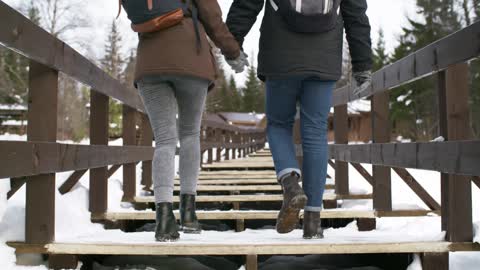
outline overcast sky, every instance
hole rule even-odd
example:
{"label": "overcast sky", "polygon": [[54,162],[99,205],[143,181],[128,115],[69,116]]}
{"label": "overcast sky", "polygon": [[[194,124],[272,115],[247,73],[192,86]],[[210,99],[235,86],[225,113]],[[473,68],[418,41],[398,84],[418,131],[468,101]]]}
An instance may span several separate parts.
{"label": "overcast sky", "polygon": [[[385,33],[386,43],[387,48],[390,52],[397,44],[398,36],[401,32],[401,28],[407,25],[406,16],[415,17],[415,0],[367,0],[369,5],[368,14],[372,27],[372,38],[375,45],[378,35],[379,28],[383,29]],[[87,3],[84,7],[92,27],[78,31],[74,34],[75,38],[85,40],[90,45],[90,49],[78,44],[72,45],[83,53],[87,53],[93,58],[99,59],[103,55],[105,41],[108,31],[112,22],[116,16],[118,8],[118,0],[85,0],[81,3]],[[118,20],[119,26],[122,32],[122,37],[125,44],[123,48],[124,54],[128,55],[130,50],[135,48],[137,41],[136,34],[131,31],[125,12],[122,12],[121,16]],[[258,52],[259,28],[263,12],[259,16],[257,22],[246,39],[244,46],[245,51],[249,54]],[[233,0],[219,0],[225,18]],[[7,3],[14,6],[27,0],[2,0]],[[240,74],[235,76],[239,83],[242,84],[247,74]]]}

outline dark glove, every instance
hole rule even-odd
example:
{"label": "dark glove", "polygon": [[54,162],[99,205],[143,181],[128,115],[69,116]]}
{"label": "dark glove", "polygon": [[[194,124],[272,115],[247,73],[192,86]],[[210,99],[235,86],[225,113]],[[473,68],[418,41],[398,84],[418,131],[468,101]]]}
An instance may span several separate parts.
{"label": "dark glove", "polygon": [[372,73],[369,69],[368,71],[356,72],[353,73],[353,76],[357,84],[355,90],[354,89],[354,94],[358,94],[363,92],[372,86]]}
{"label": "dark glove", "polygon": [[249,56],[242,51],[241,50],[240,56],[235,59],[232,60],[226,59],[226,61],[230,66],[236,73],[242,73],[247,65],[248,66],[249,66],[248,57]]}

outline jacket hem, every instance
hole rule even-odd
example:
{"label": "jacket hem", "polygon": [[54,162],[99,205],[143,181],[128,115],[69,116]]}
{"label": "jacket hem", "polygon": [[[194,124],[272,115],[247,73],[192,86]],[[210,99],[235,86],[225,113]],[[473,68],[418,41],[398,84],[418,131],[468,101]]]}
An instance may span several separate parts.
{"label": "jacket hem", "polygon": [[159,76],[166,75],[173,75],[188,76],[196,78],[205,79],[209,82],[209,87],[208,89],[210,90],[215,86],[214,81],[215,83],[215,79],[205,74],[201,74],[181,69],[173,69],[170,68],[166,69],[147,69],[142,71],[141,75],[136,75],[134,80],[134,84],[135,88],[138,88],[138,83],[143,77],[159,75]]}

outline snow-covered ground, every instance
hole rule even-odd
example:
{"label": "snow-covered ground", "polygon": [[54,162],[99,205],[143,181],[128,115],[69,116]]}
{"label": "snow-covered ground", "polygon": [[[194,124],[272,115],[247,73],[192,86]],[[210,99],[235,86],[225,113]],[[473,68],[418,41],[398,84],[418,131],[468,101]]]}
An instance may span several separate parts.
{"label": "snow-covered ground", "polygon": [[[104,230],[101,225],[91,223],[88,208],[88,199],[89,177],[87,172],[71,192],[63,196],[57,192],[56,197],[56,239],[60,242],[87,242],[93,239],[107,241],[114,239],[121,242],[153,243],[151,233],[145,233],[125,234],[117,230]],[[376,241],[386,242],[391,241],[441,241],[445,235],[440,229],[440,217],[419,217],[417,218],[380,218],[377,223],[377,230],[370,232],[358,232],[355,221],[342,229],[329,229],[325,231],[326,238],[324,242],[367,241],[371,242]],[[22,270],[27,269],[48,269],[44,266],[29,267],[16,265],[14,250],[6,246],[5,241],[24,241],[25,211],[25,188],[20,189],[7,203],[6,196],[10,186],[8,179],[0,179],[0,269]],[[301,239],[301,231],[296,231],[291,234],[281,236],[270,230],[254,231],[248,230],[242,233],[224,232],[205,232],[200,235],[182,235],[181,243],[210,243],[228,238],[239,243],[248,243],[254,241],[274,243],[289,242],[309,243]],[[427,208],[424,204],[394,172],[392,172],[392,184],[394,209]],[[109,179],[109,191],[108,206],[110,211],[123,211],[132,210],[130,205],[120,203],[122,195],[122,170],[120,169]],[[416,170],[409,170],[412,175],[425,187],[436,200],[440,202],[440,174],[435,172]],[[450,270],[470,270],[477,269],[480,262],[480,253],[451,253],[450,258]],[[354,168],[350,166],[350,189],[352,193],[371,193],[371,187]],[[473,213],[476,235],[475,241],[480,242],[480,190],[473,185]],[[342,206],[354,209],[372,209],[371,199],[362,201],[344,201]],[[39,257],[25,257],[21,256],[18,263],[35,264],[43,263]],[[70,176],[71,172],[57,174],[57,186],[59,186]],[[26,140],[25,136],[3,135],[0,140]],[[417,270],[422,269],[417,259],[408,270]],[[122,140],[111,141],[109,145],[122,145]],[[141,175],[141,164],[137,168],[138,180]],[[329,167],[329,174],[334,177],[334,171]],[[364,165],[367,170],[371,171],[371,166]],[[139,184],[137,191],[142,192]],[[175,163],[178,169],[178,157]],[[82,144],[89,144],[86,139]]]}

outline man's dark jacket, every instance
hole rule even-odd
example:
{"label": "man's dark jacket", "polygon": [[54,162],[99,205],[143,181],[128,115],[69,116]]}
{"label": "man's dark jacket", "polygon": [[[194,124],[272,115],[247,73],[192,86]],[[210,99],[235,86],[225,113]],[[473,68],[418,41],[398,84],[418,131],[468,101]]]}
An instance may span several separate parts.
{"label": "man's dark jacket", "polygon": [[258,15],[265,5],[265,13],[260,31],[261,33],[258,61],[258,74],[260,79],[271,78],[278,78],[295,75],[317,77],[323,80],[337,80],[341,77],[343,52],[343,28],[345,30],[352,60],[353,72],[370,70],[372,66],[372,56],[370,32],[371,30],[368,18],[366,14],[367,6],[367,0],[342,0],[340,7],[340,15],[335,30],[318,34],[303,34],[290,31],[279,13],[274,11],[269,0],[234,0],[227,18],[227,25],[241,46],[245,37],[254,24]]}

